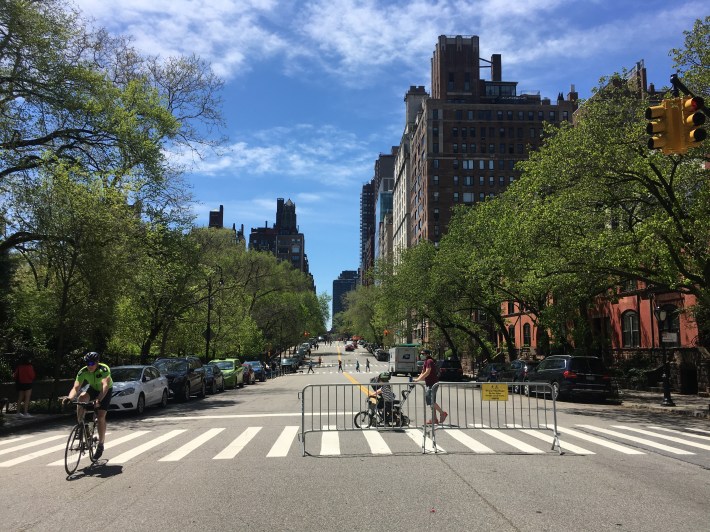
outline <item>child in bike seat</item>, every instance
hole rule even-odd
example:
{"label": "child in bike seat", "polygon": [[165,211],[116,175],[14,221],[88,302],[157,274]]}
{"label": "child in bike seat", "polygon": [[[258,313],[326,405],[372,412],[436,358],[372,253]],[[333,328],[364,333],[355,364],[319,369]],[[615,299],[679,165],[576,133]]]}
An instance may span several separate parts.
{"label": "child in bike seat", "polygon": [[388,372],[382,372],[374,379],[374,382],[383,384],[377,386],[373,385],[374,392],[369,396],[377,398],[377,408],[380,410],[384,409],[384,419],[389,422],[392,416],[392,410],[395,403],[395,395],[389,383],[391,377]]}

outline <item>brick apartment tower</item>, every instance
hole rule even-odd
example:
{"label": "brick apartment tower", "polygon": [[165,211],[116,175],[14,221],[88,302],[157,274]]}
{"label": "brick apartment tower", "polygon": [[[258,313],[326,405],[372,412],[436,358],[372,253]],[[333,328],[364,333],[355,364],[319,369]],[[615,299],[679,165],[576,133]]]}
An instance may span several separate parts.
{"label": "brick apartment tower", "polygon": [[[452,207],[463,204],[473,205],[498,194],[520,176],[514,166],[540,145],[544,122],[558,124],[563,121],[571,121],[577,106],[577,96],[573,86],[566,100],[560,92],[555,101],[530,93],[518,94],[516,81],[502,81],[501,55],[495,54],[488,60],[480,58],[479,36],[442,36],[438,40],[431,62],[431,98],[419,87],[412,86],[405,96],[406,122],[395,166],[393,221],[393,246],[396,261],[398,252],[424,239],[437,243],[446,230],[450,221]],[[489,79],[482,79],[481,69],[489,69]]]}

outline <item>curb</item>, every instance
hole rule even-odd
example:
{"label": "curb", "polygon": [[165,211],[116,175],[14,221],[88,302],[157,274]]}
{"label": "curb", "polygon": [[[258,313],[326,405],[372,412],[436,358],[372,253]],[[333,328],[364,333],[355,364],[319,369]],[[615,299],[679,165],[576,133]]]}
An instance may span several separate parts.
{"label": "curb", "polygon": [[658,405],[631,402],[627,403],[623,402],[618,406],[629,409],[640,410],[655,411],[661,413],[682,416],[701,418],[710,418],[710,408],[706,409],[687,407],[665,407]]}

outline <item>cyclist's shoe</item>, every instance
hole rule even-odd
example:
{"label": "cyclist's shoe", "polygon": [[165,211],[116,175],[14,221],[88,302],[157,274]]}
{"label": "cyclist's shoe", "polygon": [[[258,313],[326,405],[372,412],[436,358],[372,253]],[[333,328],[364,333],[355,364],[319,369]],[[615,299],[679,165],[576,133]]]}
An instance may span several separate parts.
{"label": "cyclist's shoe", "polygon": [[94,453],[94,459],[97,460],[101,457],[104,450],[104,444],[99,442]]}

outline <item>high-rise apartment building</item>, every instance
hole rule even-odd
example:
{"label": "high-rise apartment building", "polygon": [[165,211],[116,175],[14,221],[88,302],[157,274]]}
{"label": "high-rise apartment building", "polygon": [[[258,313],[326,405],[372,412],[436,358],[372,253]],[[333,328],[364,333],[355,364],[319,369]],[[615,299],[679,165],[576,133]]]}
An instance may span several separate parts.
{"label": "high-rise apartment building", "polygon": [[[520,175],[515,165],[541,144],[544,123],[558,124],[571,119],[577,107],[577,95],[573,88],[565,99],[560,92],[555,101],[541,97],[539,93],[518,93],[517,81],[503,81],[501,55],[494,54],[490,61],[480,58],[479,36],[441,36],[438,40],[431,62],[431,97],[427,96],[422,87],[411,87],[405,96],[406,122],[395,167],[393,218],[393,244],[396,250],[412,246],[424,239],[437,243],[446,230],[450,221],[452,208],[457,205],[474,205],[500,193]],[[481,76],[481,69],[490,69],[489,80]]]}
{"label": "high-rise apartment building", "polygon": [[298,229],[295,204],[290,199],[285,201],[282,197],[277,199],[276,223],[270,228],[266,222],[264,227],[252,228],[249,238],[249,249],[253,250],[270,252],[280,260],[287,261],[295,268],[310,275],[308,261],[305,251],[305,237]]}
{"label": "high-rise apartment building", "polygon": [[374,179],[367,183],[362,186],[360,201],[360,264],[361,284],[367,284],[365,273],[371,269],[374,264],[375,248],[375,198]]}
{"label": "high-rise apartment building", "polygon": [[333,281],[332,317],[344,310],[344,296],[349,292],[355,289],[358,283],[359,277],[359,271],[348,270],[342,271],[337,280]]}

